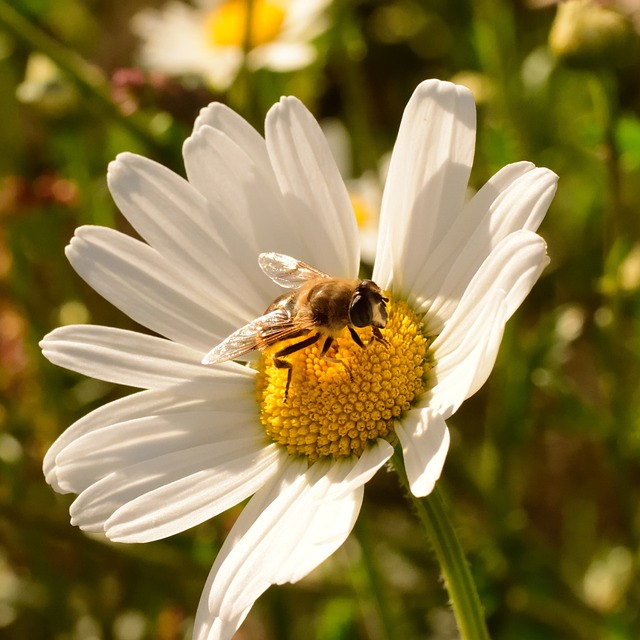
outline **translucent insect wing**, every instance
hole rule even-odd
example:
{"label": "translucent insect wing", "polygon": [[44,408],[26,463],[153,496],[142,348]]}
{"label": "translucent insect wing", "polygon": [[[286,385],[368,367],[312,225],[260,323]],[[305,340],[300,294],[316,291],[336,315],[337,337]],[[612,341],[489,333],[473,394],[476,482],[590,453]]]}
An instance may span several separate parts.
{"label": "translucent insect wing", "polygon": [[281,327],[288,327],[290,323],[290,315],[285,309],[277,309],[256,319],[234,332],[208,353],[202,360],[202,364],[216,364],[235,359],[258,348],[262,348],[269,344],[268,337],[273,334]]}
{"label": "translucent insect wing", "polygon": [[328,275],[301,261],[283,254],[273,253],[261,253],[258,259],[260,267],[266,275],[279,285],[285,288],[298,288],[310,280],[321,278],[329,278]]}

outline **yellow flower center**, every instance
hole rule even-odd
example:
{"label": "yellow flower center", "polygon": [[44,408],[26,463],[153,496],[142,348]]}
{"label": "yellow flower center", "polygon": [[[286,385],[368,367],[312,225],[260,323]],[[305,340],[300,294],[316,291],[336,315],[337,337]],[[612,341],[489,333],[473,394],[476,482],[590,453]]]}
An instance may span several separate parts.
{"label": "yellow flower center", "polygon": [[388,306],[389,319],[382,333],[388,344],[373,340],[371,328],[357,330],[365,345],[364,349],[356,344],[346,328],[334,342],[326,355],[339,361],[330,361],[320,355],[323,340],[286,357],[293,367],[287,402],[284,401],[288,370],[275,368],[272,355],[288,343],[279,343],[262,353],[257,380],[257,394],[261,412],[261,420],[267,434],[273,441],[286,447],[290,454],[305,455],[312,461],[329,456],[336,458],[362,454],[368,442],[381,438],[392,439],[394,422],[410,408],[426,388],[429,372],[434,363],[429,350],[431,339],[424,334],[421,318],[404,303],[391,300]]}
{"label": "yellow flower center", "polygon": [[285,11],[279,4],[265,0],[252,0],[251,5],[250,28],[248,40],[245,36],[249,25],[247,0],[227,0],[211,11],[206,20],[205,27],[208,41],[215,46],[234,46],[243,47],[248,42],[249,49],[272,41],[277,37],[281,29],[285,16]]}

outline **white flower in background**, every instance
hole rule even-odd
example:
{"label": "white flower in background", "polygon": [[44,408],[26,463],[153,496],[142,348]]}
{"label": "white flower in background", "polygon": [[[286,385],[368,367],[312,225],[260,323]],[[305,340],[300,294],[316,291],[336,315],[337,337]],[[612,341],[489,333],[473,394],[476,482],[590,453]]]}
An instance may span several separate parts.
{"label": "white flower in background", "polygon": [[230,86],[243,64],[244,50],[248,43],[247,64],[250,69],[266,68],[279,72],[286,72],[308,66],[316,58],[316,51],[311,41],[326,29],[327,23],[323,13],[331,0],[254,0],[250,3],[252,12],[250,36],[246,37],[248,0],[197,0],[195,6],[172,0],[161,10],[146,8],[134,16],[130,27],[142,40],[139,53],[140,63],[146,69],[181,77],[196,76],[215,89],[224,90]]}
{"label": "white flower in background", "polygon": [[[282,290],[263,274],[256,259],[261,252],[279,252],[299,258],[334,277],[357,278],[360,258],[357,226],[347,191],[317,122],[296,98],[283,98],[266,116],[265,139],[229,108],[215,103],[202,111],[183,150],[188,181],[143,156],[123,154],[109,167],[109,185],[115,201],[144,242],[105,227],[80,227],[66,252],[73,266],[99,294],[159,336],[100,326],[80,325],[58,328],[42,340],[43,352],[52,362],[88,376],[144,390],[95,410],[73,425],[53,444],[43,464],[47,479],[57,491],[79,493],[71,508],[72,524],[121,542],[146,542],[175,534],[214,516],[253,495],[220,550],[205,587],[193,631],[197,640],[231,638],[258,596],[272,584],[298,581],[336,550],[347,537],[359,512],[365,484],[390,457],[397,436],[414,495],[427,496],[440,474],[450,442],[446,421],[484,382],[493,366],[506,321],[521,303],[547,263],[545,242],[535,233],[555,192],[557,177],[550,171],[523,161],[503,168],[466,204],[464,200],[475,144],[475,107],[471,94],[463,87],[431,79],[418,86],[405,111],[391,160],[383,198],[373,279],[389,296],[389,320],[382,332],[386,341],[359,348],[345,329],[336,342],[340,363],[322,359],[315,344],[288,357],[294,373],[287,403],[282,400],[287,370],[275,368],[269,351],[253,366],[232,362],[204,367],[202,357],[233,331],[257,318]],[[357,330],[365,343],[371,339],[371,328]]]}
{"label": "white flower in background", "polygon": [[380,163],[381,167],[378,172],[371,170],[366,171],[356,178],[352,178],[345,181],[350,197],[359,230],[361,257],[364,264],[374,265],[376,249],[378,240],[379,216],[383,191],[382,187],[388,166],[388,158],[384,158]]}
{"label": "white flower in background", "polygon": [[366,170],[357,177],[353,176],[353,162],[350,135],[344,123],[337,119],[328,119],[320,123],[338,167],[345,182],[354,212],[359,232],[361,257],[363,264],[374,265],[379,219],[379,215],[383,189],[388,169],[390,154],[385,154],[379,160],[377,170]]}

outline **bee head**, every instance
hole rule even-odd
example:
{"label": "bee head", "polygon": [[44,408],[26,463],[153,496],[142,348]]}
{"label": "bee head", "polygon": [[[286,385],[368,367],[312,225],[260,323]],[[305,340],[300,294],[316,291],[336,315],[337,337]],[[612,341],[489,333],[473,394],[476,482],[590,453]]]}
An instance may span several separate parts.
{"label": "bee head", "polygon": [[385,328],[388,317],[386,306],[388,298],[384,297],[380,288],[372,280],[363,280],[356,288],[352,297],[349,310],[349,319],[352,326],[361,328],[368,326],[372,326],[378,328]]}

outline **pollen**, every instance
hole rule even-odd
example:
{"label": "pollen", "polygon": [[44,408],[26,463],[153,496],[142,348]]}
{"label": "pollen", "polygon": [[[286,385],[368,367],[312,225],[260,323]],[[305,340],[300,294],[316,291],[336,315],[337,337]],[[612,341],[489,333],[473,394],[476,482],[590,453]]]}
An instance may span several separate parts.
{"label": "pollen", "polygon": [[[218,5],[208,16],[205,25],[208,41],[215,46],[234,46],[241,47],[248,43],[250,49],[272,41],[279,35],[285,18],[285,13],[283,9],[278,3],[267,0],[253,0],[251,7],[250,26],[247,13],[248,9],[248,0],[227,0]],[[249,26],[249,38],[245,35]]]}
{"label": "pollen", "polygon": [[279,343],[262,353],[258,367],[257,390],[261,421],[269,438],[286,448],[289,454],[306,456],[312,461],[327,457],[338,458],[362,454],[368,444],[379,438],[395,440],[394,425],[425,391],[434,362],[429,349],[432,339],[425,334],[420,317],[403,302],[391,300],[388,305],[388,322],[382,333],[387,344],[374,339],[371,328],[357,330],[366,348],[357,345],[346,328],[334,341],[325,358],[320,355],[323,340],[286,357],[292,366],[292,376],[286,403],[285,398],[287,370],[275,368],[272,355],[288,343]]}

